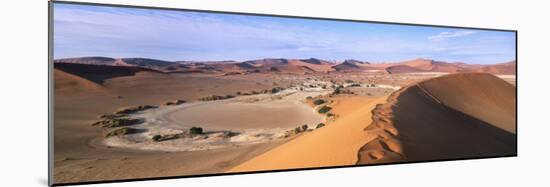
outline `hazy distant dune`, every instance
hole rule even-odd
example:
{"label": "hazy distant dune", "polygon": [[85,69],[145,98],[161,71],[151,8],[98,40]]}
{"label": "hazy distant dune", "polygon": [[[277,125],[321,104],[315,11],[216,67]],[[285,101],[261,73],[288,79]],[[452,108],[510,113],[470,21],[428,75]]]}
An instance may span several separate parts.
{"label": "hazy distant dune", "polygon": [[121,60],[127,63],[135,66],[147,68],[152,69],[161,69],[171,65],[173,65],[176,63],[174,62],[166,61],[153,59],[143,58],[123,58]]}
{"label": "hazy distant dune", "polygon": [[397,65],[395,66],[391,66],[386,68],[386,71],[389,73],[408,73],[421,72],[425,72],[425,71],[406,65]]}
{"label": "hazy distant dune", "polygon": [[467,64],[450,63],[432,60],[430,59],[416,59],[397,63],[394,65],[390,65],[385,69],[390,73],[406,73],[427,72],[443,72],[450,73],[463,72],[468,70],[469,68]]}
{"label": "hazy distant dune", "polygon": [[476,72],[482,72],[495,74],[510,75],[515,75],[516,73],[516,61],[513,61],[509,62],[491,65],[479,68],[480,69],[473,70]]}
{"label": "hazy distant dune", "polygon": [[55,62],[58,63],[75,63],[84,64],[103,65],[115,65],[115,63],[116,59],[107,57],[81,57],[77,58],[72,58],[56,59]]}
{"label": "hazy distant dune", "polygon": [[310,64],[323,65],[328,65],[332,64],[328,61],[320,59],[314,58],[310,58],[308,59],[303,59],[299,60]]}
{"label": "hazy distant dune", "polygon": [[331,66],[331,65],[326,62],[319,61],[319,63],[311,63],[310,61],[298,60],[291,60],[290,59],[289,64],[296,66],[298,66],[307,67],[303,69],[305,69],[310,72],[327,72],[334,71],[334,70]]}
{"label": "hazy distant dune", "polygon": [[404,73],[425,73],[430,72],[447,73],[470,72],[482,72],[507,75],[515,74],[515,61],[499,64],[486,65],[478,64],[471,64],[459,62],[446,62],[420,58],[406,61],[387,63],[372,63],[365,61],[350,59],[339,62],[333,62],[316,58],[302,59],[271,58],[248,60],[239,62],[230,60],[218,61],[168,61],[144,58],[126,58],[118,59],[106,57],[81,57],[55,60],[56,63],[88,64],[93,65],[126,66],[131,66],[145,68],[163,72],[180,73],[234,74],[251,73],[271,73],[294,74],[322,73],[337,72],[368,72],[377,71],[395,74]]}
{"label": "hazy distant dune", "polygon": [[337,65],[334,65],[333,68],[337,71],[359,71],[362,69],[357,64],[346,62],[344,62]]}

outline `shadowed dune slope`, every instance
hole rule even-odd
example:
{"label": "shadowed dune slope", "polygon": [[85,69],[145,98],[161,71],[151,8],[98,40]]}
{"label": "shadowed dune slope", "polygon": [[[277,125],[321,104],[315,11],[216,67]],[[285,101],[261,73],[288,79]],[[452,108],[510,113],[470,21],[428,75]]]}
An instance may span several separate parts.
{"label": "shadowed dune slope", "polygon": [[[468,73],[466,74],[454,74],[432,79],[401,89],[390,96],[387,103],[379,106],[374,111],[374,122],[369,126],[391,126],[396,128],[397,132],[390,136],[399,140],[405,161],[415,161],[466,158],[498,156],[508,156],[517,154],[515,127],[515,87],[492,75],[484,73]],[[372,151],[368,142],[360,151],[358,164],[369,164],[373,163],[403,161],[400,159],[387,159],[383,160],[370,158],[367,153]],[[391,149],[383,150],[392,153]]]}
{"label": "shadowed dune slope", "polygon": [[107,79],[126,76],[132,76],[141,71],[156,72],[160,73],[160,72],[153,70],[137,67],[118,66],[100,65],[79,64],[71,63],[54,63],[54,68],[70,74],[75,75],[96,83],[101,84]]}
{"label": "shadowed dune slope", "polygon": [[421,89],[422,88],[446,106],[493,125],[499,128],[515,134],[515,106],[516,101],[515,94],[515,87],[503,80],[493,75],[485,73],[468,73],[464,74],[458,74],[436,78],[419,83]]}
{"label": "shadowed dune slope", "polygon": [[54,73],[54,88],[57,94],[62,92],[65,93],[82,92],[99,91],[104,89],[99,85],[91,81],[82,78],[62,71],[55,68]]}

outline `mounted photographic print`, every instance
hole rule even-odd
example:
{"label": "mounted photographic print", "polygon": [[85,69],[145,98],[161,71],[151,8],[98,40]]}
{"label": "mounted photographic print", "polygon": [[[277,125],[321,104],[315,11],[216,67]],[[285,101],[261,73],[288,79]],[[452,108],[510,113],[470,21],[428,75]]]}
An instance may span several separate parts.
{"label": "mounted photographic print", "polygon": [[287,16],[67,2],[50,2],[50,137],[50,185],[63,185],[284,171],[452,160],[517,156],[516,31],[492,29]]}

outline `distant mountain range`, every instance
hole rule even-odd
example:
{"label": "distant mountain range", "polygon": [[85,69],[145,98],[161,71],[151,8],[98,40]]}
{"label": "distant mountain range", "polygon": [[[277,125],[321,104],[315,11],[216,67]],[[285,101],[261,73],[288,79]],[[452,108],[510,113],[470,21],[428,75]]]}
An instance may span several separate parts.
{"label": "distant mountain range", "polygon": [[235,74],[260,73],[278,73],[301,74],[350,72],[377,72],[393,74],[404,73],[415,73],[438,72],[450,73],[467,72],[483,72],[495,74],[515,74],[516,70],[516,60],[497,64],[486,65],[476,64],[469,64],[457,62],[453,63],[421,58],[407,61],[391,63],[373,63],[351,59],[340,62],[332,62],[316,58],[300,59],[270,58],[244,61],[240,62],[234,61],[166,61],[154,59],[142,58],[124,58],[94,57],[82,57],[76,58],[57,59],[53,61],[57,64],[76,64],[135,67],[168,73],[220,73],[228,75]]}

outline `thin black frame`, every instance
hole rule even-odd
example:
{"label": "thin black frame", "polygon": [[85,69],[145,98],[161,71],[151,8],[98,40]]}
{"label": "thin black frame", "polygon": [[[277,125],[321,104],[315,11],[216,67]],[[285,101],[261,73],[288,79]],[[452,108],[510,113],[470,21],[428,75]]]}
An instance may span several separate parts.
{"label": "thin black frame", "polygon": [[[518,31],[509,29],[500,29],[473,27],[469,27],[442,25],[421,24],[413,23],[390,22],[378,21],[329,18],[298,16],[236,12],[193,9],[145,6],[112,4],[103,3],[81,2],[50,0],[48,3],[48,186],[55,186],[80,185],[123,182],[174,179],[236,175],[245,174],[273,173],[276,172],[301,171],[328,169],[362,167],[388,165],[396,165],[435,162],[455,161],[481,159],[516,157],[518,156],[518,86],[519,81],[518,77]],[[515,66],[516,70],[515,87],[516,100],[515,111],[516,128],[515,154],[484,157],[475,157],[455,159],[437,159],[418,161],[408,161],[362,165],[347,165],[324,167],[298,168],[274,170],[252,171],[243,172],[221,173],[176,176],[156,177],[111,180],[91,181],[64,183],[53,183],[53,160],[54,156],[53,131],[53,88],[53,31],[53,3],[58,4],[70,4],[100,6],[117,7],[163,10],[186,11],[195,12],[216,13],[240,15],[261,16],[322,20],[350,22],[386,24],[416,26],[427,27],[448,28],[467,29],[493,31],[510,32],[515,33]]]}

